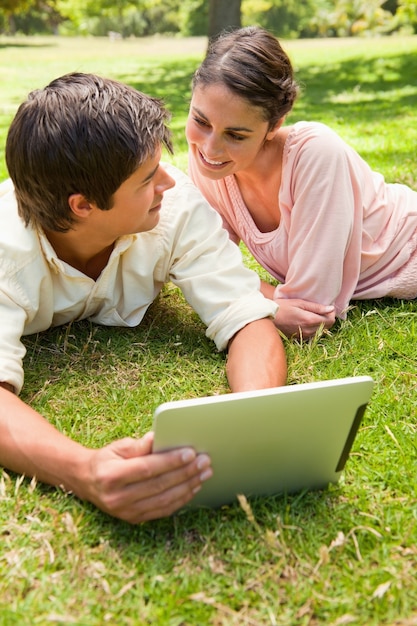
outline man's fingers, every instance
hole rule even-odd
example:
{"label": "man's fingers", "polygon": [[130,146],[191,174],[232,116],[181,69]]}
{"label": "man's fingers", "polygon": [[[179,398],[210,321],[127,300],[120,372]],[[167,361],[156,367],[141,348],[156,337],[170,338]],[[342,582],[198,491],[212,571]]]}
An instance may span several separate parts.
{"label": "man's fingers", "polygon": [[183,502],[189,501],[204,481],[210,478],[212,474],[210,458],[204,454],[199,455],[191,448],[182,448],[164,452],[125,458],[115,452],[138,449],[136,440],[120,440],[98,451],[95,464],[95,494],[93,500],[101,509],[126,521],[137,519],[141,516],[156,518],[161,516],[160,511],[169,511],[168,515],[181,506]]}
{"label": "man's fingers", "polygon": [[137,439],[129,437],[114,441],[106,447],[107,449],[112,451],[114,454],[126,459],[151,454],[153,442],[154,434],[151,430],[141,438]]}
{"label": "man's fingers", "polygon": [[[191,448],[178,448],[167,452],[153,453],[126,457],[120,455],[119,443],[122,450],[126,452],[126,439],[120,442],[114,442],[97,452],[95,466],[97,480],[103,484],[107,490],[113,489],[135,483],[148,481],[175,471],[180,468],[186,478],[199,472],[199,465],[206,463],[207,455],[202,455],[204,460],[199,459],[197,464],[197,453]],[[129,451],[140,451],[140,441],[131,440]]]}
{"label": "man's fingers", "polygon": [[[195,475],[185,482],[176,483],[180,478],[180,474],[173,478],[171,486],[167,487],[167,483],[159,479],[156,485],[149,485],[150,492],[156,492],[143,500],[143,483],[141,486],[140,495],[140,499],[134,500],[129,507],[129,521],[136,523],[153,519],[156,519],[170,515],[190,501],[200,489],[203,482],[209,478],[212,474],[211,468],[208,468],[199,474]],[[132,484],[129,488],[133,497],[138,493]]]}
{"label": "man's fingers", "polygon": [[144,459],[138,459],[135,467],[133,459],[128,462],[132,464],[130,474],[129,484],[134,488],[136,484],[140,483],[141,487],[141,492],[145,498],[152,496],[156,493],[161,493],[180,483],[195,478],[199,482],[205,478],[206,472],[210,467],[211,463],[210,459],[207,455],[203,454],[197,456],[193,450],[186,448],[163,453],[156,453],[149,456]]}

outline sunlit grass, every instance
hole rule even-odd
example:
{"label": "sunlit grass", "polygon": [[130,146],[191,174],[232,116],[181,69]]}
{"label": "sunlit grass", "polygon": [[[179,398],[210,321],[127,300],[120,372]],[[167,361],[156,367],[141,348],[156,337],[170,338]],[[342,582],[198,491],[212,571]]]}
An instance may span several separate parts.
{"label": "sunlit grass", "polygon": [[[340,484],[326,491],[244,501],[212,512],[190,511],[168,519],[133,527],[111,518],[67,494],[5,472],[0,477],[0,626],[72,624],[83,626],[123,625],[216,626],[340,626],[347,624],[370,626],[416,626],[417,622],[417,426],[417,339],[416,302],[379,301],[353,302],[348,319],[309,343],[286,342],[290,384],[355,375],[372,375],[376,388]],[[175,288],[168,286],[137,329],[103,328],[83,321],[27,338],[26,379],[22,396],[69,436],[90,446],[102,446],[116,437],[141,435],[151,427],[153,410],[162,401],[228,391],[223,356],[205,336],[203,325]],[[287,42],[304,91],[288,121],[313,119],[330,124],[389,179],[416,185],[417,93],[417,38],[302,42]],[[186,169],[186,146],[183,132],[192,73],[204,52],[206,40],[153,39],[149,41],[62,40],[0,40],[0,142],[3,147],[9,121],[27,92],[68,71],[92,71],[120,79],[154,95],[163,96],[172,113],[176,151],[175,162]],[[267,277],[242,247],[247,263]],[[4,153],[0,151],[0,173],[5,178]]]}

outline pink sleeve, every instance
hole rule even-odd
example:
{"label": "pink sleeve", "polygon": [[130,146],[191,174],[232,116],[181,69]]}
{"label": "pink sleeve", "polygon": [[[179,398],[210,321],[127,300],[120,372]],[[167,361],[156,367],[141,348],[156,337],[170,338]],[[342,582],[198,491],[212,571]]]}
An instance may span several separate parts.
{"label": "pink sleeve", "polygon": [[329,128],[315,136],[306,132],[304,145],[288,154],[288,160],[284,165],[284,174],[292,183],[284,185],[284,190],[280,197],[282,226],[287,229],[288,245],[288,269],[284,283],[276,288],[275,297],[300,298],[324,304],[335,304],[338,315],[343,315],[355,290],[360,270],[361,244],[361,207],[356,196],[357,182],[352,175],[346,144]]}

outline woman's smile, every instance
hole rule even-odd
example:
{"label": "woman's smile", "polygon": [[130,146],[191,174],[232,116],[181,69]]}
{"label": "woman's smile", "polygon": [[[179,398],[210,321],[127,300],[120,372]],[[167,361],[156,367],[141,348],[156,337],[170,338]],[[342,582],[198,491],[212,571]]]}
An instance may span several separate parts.
{"label": "woman's smile", "polygon": [[231,162],[229,161],[213,160],[206,157],[199,149],[199,154],[203,162],[204,163],[211,167],[213,167],[217,168],[222,167],[227,164]]}

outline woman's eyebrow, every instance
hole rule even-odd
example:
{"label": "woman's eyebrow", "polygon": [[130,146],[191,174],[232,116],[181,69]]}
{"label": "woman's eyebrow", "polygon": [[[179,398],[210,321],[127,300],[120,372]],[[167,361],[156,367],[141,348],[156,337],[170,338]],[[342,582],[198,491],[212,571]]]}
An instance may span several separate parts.
{"label": "woman's eyebrow", "polygon": [[[229,131],[238,132],[242,132],[251,133],[255,132],[253,130],[246,127],[241,127],[235,126],[237,127],[226,127],[225,130]],[[204,113],[194,106],[192,106],[193,111],[194,111],[202,118],[206,121],[209,122],[208,118],[204,115]]]}

